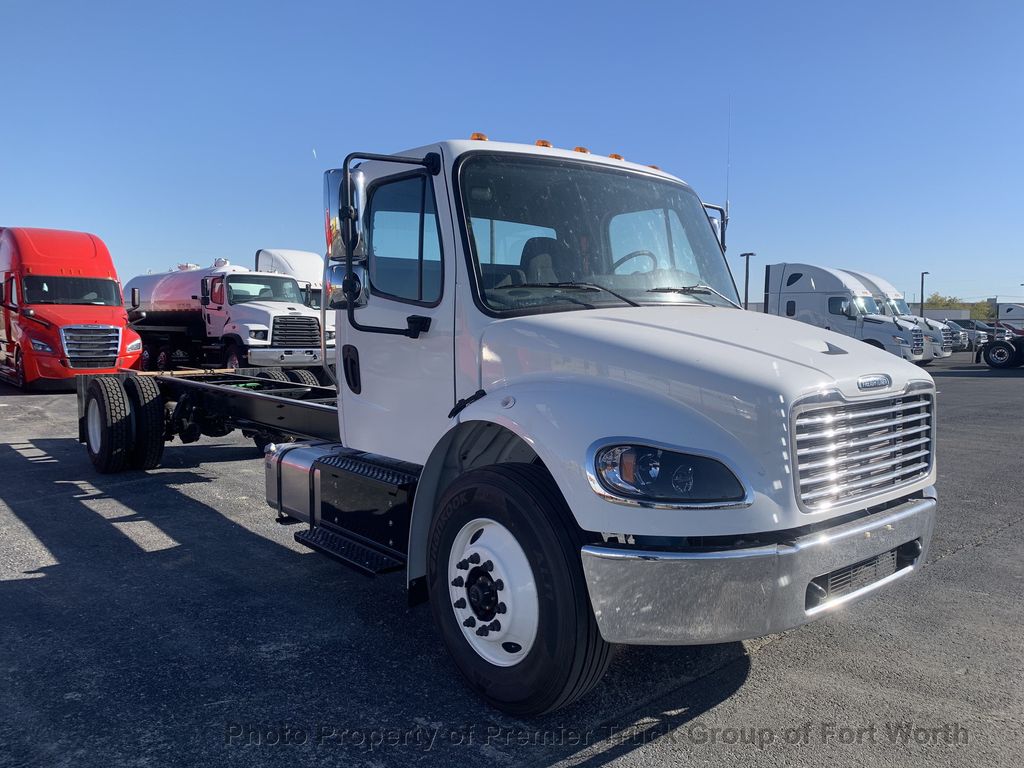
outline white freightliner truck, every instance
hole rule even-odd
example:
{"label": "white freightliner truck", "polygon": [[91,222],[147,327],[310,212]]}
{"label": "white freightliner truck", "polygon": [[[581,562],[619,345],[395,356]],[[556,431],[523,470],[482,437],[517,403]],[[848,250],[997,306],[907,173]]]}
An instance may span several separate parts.
{"label": "white freightliner truck", "polygon": [[923,366],[930,364],[933,360],[947,358],[952,355],[954,342],[952,330],[945,324],[936,320],[914,315],[906,301],[903,293],[897,290],[895,286],[884,279],[875,275],[853,270],[843,270],[859,280],[870,290],[883,315],[900,318],[916,324],[923,332],[925,344],[924,358],[918,363]]}
{"label": "white freightliner truck", "polygon": [[787,317],[860,340],[879,349],[884,349],[910,362],[920,363],[925,355],[924,332],[913,322],[882,314],[869,288],[855,276],[842,270],[801,263],[780,263],[766,266],[764,306],[765,313]]}
{"label": "white freightliner truck", "polygon": [[[281,367],[299,372],[293,375],[308,383],[318,383],[309,369],[319,369],[323,364],[320,313],[306,306],[305,299],[295,278],[288,275],[254,271],[219,258],[208,269],[185,263],[167,273],[141,275],[128,281],[124,291],[131,296],[131,324],[143,340],[142,370],[167,370],[180,365],[192,366],[213,365],[231,368],[262,367]],[[334,328],[332,318],[325,326],[328,347],[333,347]]]}
{"label": "white freightliner truck", "polygon": [[314,309],[321,309],[324,256],[313,252],[290,249],[259,249],[255,255],[254,269],[258,272],[269,272],[289,275],[295,278],[303,294],[306,305]]}
{"label": "white freightliner truck", "polygon": [[79,435],[100,472],[155,464],[166,436],[184,428],[195,434],[263,424],[304,440],[267,449],[266,497],[282,521],[300,523],[295,539],[367,574],[404,572],[411,603],[428,601],[441,637],[467,684],[493,705],[522,716],[549,711],[579,698],[602,678],[613,644],[705,644],[751,638],[795,627],[843,607],[917,571],[926,558],[935,515],[934,384],[922,369],[842,335],[738,309],[736,288],[705,207],[688,185],[656,169],[588,152],[478,141],[445,141],[397,155],[354,153],[325,177],[328,227],[325,302],[338,320],[338,391],[226,374],[81,377]]}

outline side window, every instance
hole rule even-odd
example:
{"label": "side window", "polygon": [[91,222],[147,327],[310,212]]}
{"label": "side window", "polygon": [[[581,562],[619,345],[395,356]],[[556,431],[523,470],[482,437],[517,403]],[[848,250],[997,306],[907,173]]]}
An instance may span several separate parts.
{"label": "side window", "polygon": [[10,306],[14,307],[18,307],[18,299],[16,286],[17,284],[17,278],[13,276],[7,281],[7,301]]}
{"label": "side window", "polygon": [[434,305],[440,300],[442,283],[442,262],[439,227],[432,187],[427,176],[417,175],[377,186],[371,193],[367,215],[368,264],[371,288],[376,293],[400,300]]}
{"label": "side window", "polygon": [[830,314],[837,315],[848,315],[849,299],[845,297],[835,296],[828,299],[828,309]]}
{"label": "side window", "polygon": [[224,278],[214,278],[211,283],[211,291],[210,300],[212,304],[221,305],[225,304],[225,299]]}
{"label": "side window", "polygon": [[791,300],[786,302],[786,311],[785,313],[787,317],[791,317],[795,316],[796,310],[795,301]]}

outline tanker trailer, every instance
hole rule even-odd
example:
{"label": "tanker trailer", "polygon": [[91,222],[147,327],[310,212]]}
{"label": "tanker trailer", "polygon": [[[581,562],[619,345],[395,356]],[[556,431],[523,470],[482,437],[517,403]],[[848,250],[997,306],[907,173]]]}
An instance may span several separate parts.
{"label": "tanker trailer", "polygon": [[[131,326],[143,339],[142,366],[144,370],[169,370],[178,366],[199,367],[208,366],[234,368],[259,367],[290,369],[287,377],[303,383],[315,384],[322,365],[319,313],[307,306],[297,281],[291,276],[250,270],[218,258],[210,268],[185,263],[170,272],[137,276],[125,284],[125,293],[131,297]],[[334,346],[333,320],[329,320],[326,337],[329,358]]]}

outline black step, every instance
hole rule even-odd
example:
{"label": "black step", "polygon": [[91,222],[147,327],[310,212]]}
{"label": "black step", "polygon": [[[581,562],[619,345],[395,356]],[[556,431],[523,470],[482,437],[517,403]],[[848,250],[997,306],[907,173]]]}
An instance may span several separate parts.
{"label": "black step", "polygon": [[405,563],[401,560],[372,548],[360,542],[319,525],[318,527],[297,532],[294,537],[298,543],[327,555],[367,575],[376,575],[404,568]]}

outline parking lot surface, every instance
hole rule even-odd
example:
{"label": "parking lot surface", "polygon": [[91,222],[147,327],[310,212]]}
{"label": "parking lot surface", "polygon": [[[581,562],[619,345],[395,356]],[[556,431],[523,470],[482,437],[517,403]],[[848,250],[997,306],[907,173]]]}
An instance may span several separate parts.
{"label": "parking lot surface", "polygon": [[930,368],[939,389],[939,516],[928,565],[920,574],[846,611],[799,629],[750,642],[686,648],[622,648],[602,686],[571,708],[531,721],[512,719],[486,707],[462,686],[433,628],[427,607],[406,608],[402,575],[368,579],[294,543],[292,527],[278,525],[263,498],[263,464],[252,443],[238,436],[168,447],[160,470],[98,476],[78,442],[74,394],[20,394],[0,384],[0,766],[452,765],[457,766],[582,765],[1020,766],[1024,747],[1024,473],[1022,469],[1024,369],[995,373],[959,354]]}

